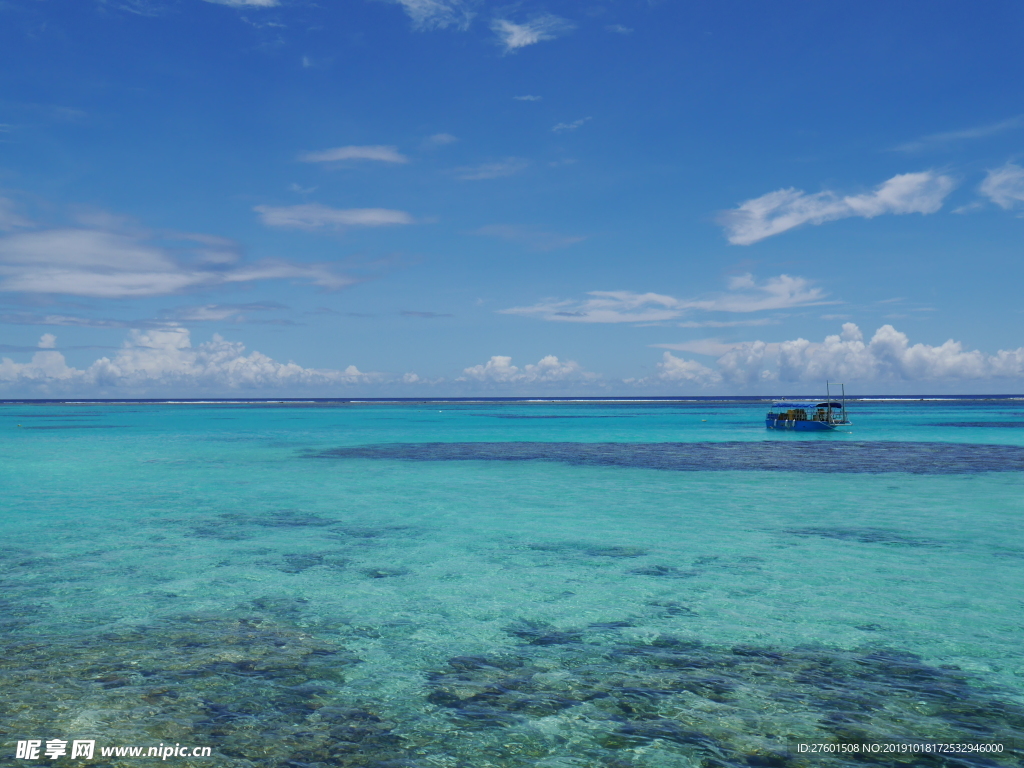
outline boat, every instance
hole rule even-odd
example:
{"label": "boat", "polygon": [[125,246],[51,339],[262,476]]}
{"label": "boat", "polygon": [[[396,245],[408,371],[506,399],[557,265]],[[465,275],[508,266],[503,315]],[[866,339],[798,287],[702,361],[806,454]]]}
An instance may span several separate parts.
{"label": "boat", "polygon": [[[845,386],[841,401],[832,400],[828,393],[824,401],[782,401],[774,402],[771,409],[766,416],[766,428],[793,431],[828,431],[853,425],[847,418],[845,402]],[[830,386],[826,383],[827,393]]]}

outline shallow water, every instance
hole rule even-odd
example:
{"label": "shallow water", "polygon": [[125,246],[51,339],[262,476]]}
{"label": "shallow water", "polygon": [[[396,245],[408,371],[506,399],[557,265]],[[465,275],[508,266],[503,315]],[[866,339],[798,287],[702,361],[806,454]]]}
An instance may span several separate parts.
{"label": "shallow water", "polygon": [[[171,758],[177,765],[278,766],[634,766],[861,765],[864,759],[799,755],[793,742],[1005,742],[1024,739],[1024,432],[1002,426],[1024,421],[1020,400],[855,404],[849,433],[782,435],[763,429],[763,405],[716,403],[15,404],[0,406],[4,535],[0,546],[1,734],[11,756],[17,739],[90,738],[101,744],[152,745],[169,742],[213,747],[216,759]],[[875,755],[867,762],[888,765],[1017,765],[1019,754],[956,757]],[[138,765],[139,759],[98,758],[64,764]]]}

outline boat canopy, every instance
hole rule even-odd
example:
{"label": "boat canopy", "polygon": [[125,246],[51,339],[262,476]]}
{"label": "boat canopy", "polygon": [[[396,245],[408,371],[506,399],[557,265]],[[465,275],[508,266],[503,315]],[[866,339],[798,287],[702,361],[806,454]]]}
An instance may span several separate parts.
{"label": "boat canopy", "polygon": [[832,402],[826,401],[821,402],[815,401],[780,401],[772,404],[772,408],[793,409],[813,409],[830,407],[833,408],[842,408],[842,403],[833,401]]}

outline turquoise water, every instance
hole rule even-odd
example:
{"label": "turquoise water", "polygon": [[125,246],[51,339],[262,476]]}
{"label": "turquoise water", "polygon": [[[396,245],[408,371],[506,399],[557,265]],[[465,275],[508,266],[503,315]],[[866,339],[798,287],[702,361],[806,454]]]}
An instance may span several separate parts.
{"label": "turquoise water", "polygon": [[[763,403],[11,404],[0,406],[3,537],[0,549],[3,749],[12,756],[17,739],[84,738],[107,744],[179,743],[212,747],[216,758],[170,758],[181,766],[636,766],[863,765],[861,758],[799,755],[795,742],[1003,742],[1024,739],[1024,402],[1019,401],[856,403],[850,433],[785,435],[763,429]],[[868,763],[891,765],[1018,765],[1021,752],[978,756],[874,755]],[[140,759],[97,757],[92,762],[63,759],[55,764],[139,765]]]}

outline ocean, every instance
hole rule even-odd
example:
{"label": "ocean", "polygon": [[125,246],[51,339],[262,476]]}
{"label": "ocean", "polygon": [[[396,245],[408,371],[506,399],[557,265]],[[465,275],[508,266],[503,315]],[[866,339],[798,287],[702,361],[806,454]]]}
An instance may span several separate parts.
{"label": "ocean", "polygon": [[[766,431],[759,400],[8,402],[0,405],[0,640],[0,765],[153,765],[152,747],[168,765],[243,768],[521,768],[712,768],[730,766],[1016,766],[1024,758],[1024,398],[853,400],[850,430],[832,434]],[[43,754],[53,742],[95,742],[93,757]]]}

